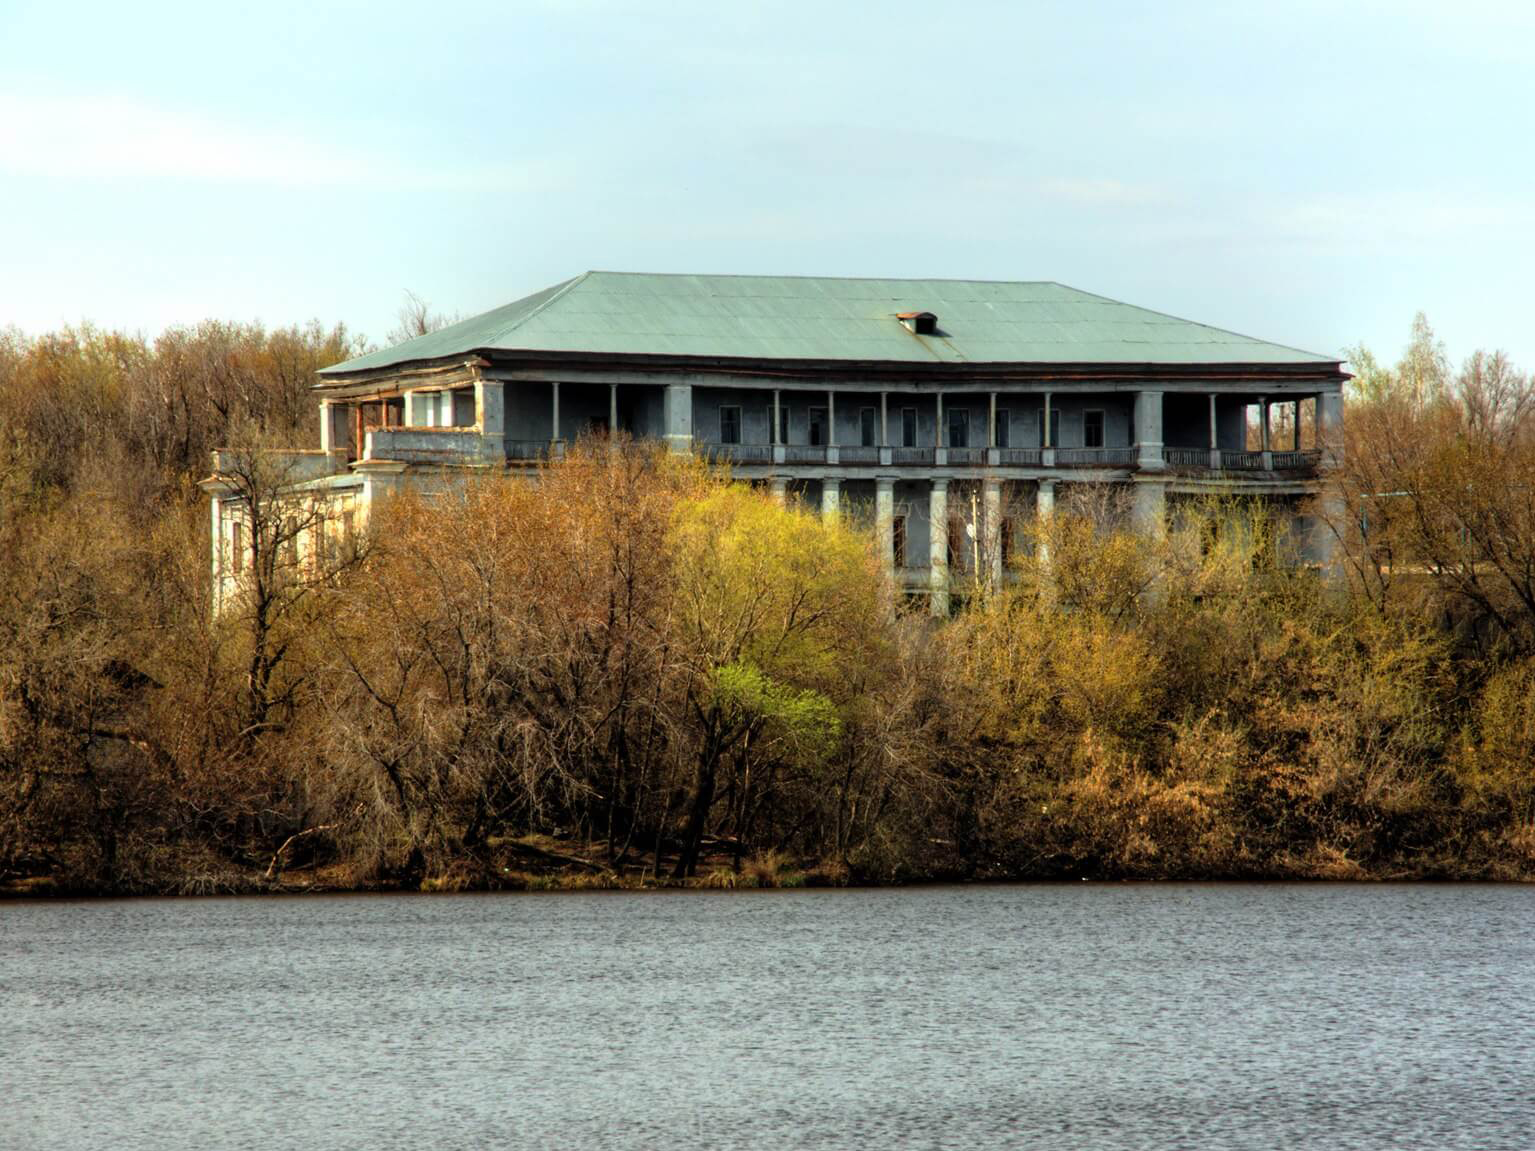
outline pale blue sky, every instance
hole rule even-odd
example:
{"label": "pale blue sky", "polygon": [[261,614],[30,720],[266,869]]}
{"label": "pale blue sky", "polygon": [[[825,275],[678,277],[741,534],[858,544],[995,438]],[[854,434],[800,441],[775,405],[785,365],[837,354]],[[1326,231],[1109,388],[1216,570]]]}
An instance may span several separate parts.
{"label": "pale blue sky", "polygon": [[447,312],[479,312],[586,269],[1051,280],[1324,353],[1361,340],[1390,357],[1402,348],[1414,310],[1424,309],[1458,360],[1477,346],[1502,347],[1535,368],[1530,281],[1535,262],[1534,5],[1477,2],[1119,3],[775,3],[590,0],[469,4],[69,4],[0,0],[0,322],[32,331],[83,320],[147,331],[204,318],[343,321],[380,340],[409,287]]}

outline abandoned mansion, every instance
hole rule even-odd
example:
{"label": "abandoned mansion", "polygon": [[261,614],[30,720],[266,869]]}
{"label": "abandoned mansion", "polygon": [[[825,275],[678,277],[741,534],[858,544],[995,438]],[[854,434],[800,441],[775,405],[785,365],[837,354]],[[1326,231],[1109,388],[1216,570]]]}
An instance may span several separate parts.
{"label": "abandoned mansion", "polygon": [[[406,485],[442,488],[472,474],[528,472],[584,436],[621,432],[730,465],[733,476],[869,525],[893,580],[943,613],[960,582],[1002,576],[1017,515],[1049,514],[1060,492],[1077,485],[1115,485],[1139,528],[1160,532],[1178,503],[1216,492],[1264,499],[1288,525],[1298,559],[1320,561],[1326,548],[1305,511],[1338,447],[1344,374],[1340,360],[1219,330],[1052,283],[587,273],[495,310],[323,370],[315,386],[320,418],[320,450],[283,453],[284,483],[320,510],[314,532],[356,531],[375,500]],[[221,599],[239,585],[252,537],[248,503],[218,455],[204,488],[211,496],[215,589]]]}

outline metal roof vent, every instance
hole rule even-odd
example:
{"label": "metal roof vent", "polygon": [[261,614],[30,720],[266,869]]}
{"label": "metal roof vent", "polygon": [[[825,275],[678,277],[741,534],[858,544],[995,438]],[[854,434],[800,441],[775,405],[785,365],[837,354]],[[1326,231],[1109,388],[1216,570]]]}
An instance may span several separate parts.
{"label": "metal roof vent", "polygon": [[937,317],[933,312],[916,312],[897,313],[897,317],[908,330],[919,335],[937,335]]}

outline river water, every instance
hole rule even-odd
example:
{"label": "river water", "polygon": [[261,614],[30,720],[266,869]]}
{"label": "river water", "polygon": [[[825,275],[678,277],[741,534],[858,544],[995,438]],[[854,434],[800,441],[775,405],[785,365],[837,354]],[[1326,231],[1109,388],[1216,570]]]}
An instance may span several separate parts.
{"label": "river water", "polygon": [[322,897],[0,904],[0,1148],[884,1148],[1535,1148],[1535,890],[1506,886],[1078,885],[796,892]]}

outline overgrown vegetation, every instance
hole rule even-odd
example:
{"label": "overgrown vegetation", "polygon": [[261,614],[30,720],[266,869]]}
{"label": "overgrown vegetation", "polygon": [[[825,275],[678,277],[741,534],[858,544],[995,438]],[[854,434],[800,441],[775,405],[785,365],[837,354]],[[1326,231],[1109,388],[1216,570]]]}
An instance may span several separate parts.
{"label": "overgrown vegetation", "polygon": [[206,509],[195,483],[214,445],[302,444],[312,433],[311,372],[356,350],[344,330],[203,327],[147,342],[92,330],[0,339],[0,877],[9,890],[213,892],[299,886],[537,887],[687,883],[728,887],[1004,877],[1531,877],[1535,870],[1535,406],[1529,382],[1498,357],[1477,356],[1452,374],[1424,324],[1396,369],[1358,353],[1344,467],[1322,512],[1341,541],[1343,581],[1276,565],[1264,517],[1242,506],[1198,508],[1156,542],[1126,534],[1113,508],[1068,502],[1035,529],[1009,584],[942,625],[896,610],[865,536],[651,450],[586,445],[529,484],[483,481],[448,499],[400,498],[375,516],[367,542],[317,581],[285,572],[291,516],[270,517],[268,595],[244,600],[215,623],[209,610]]}

